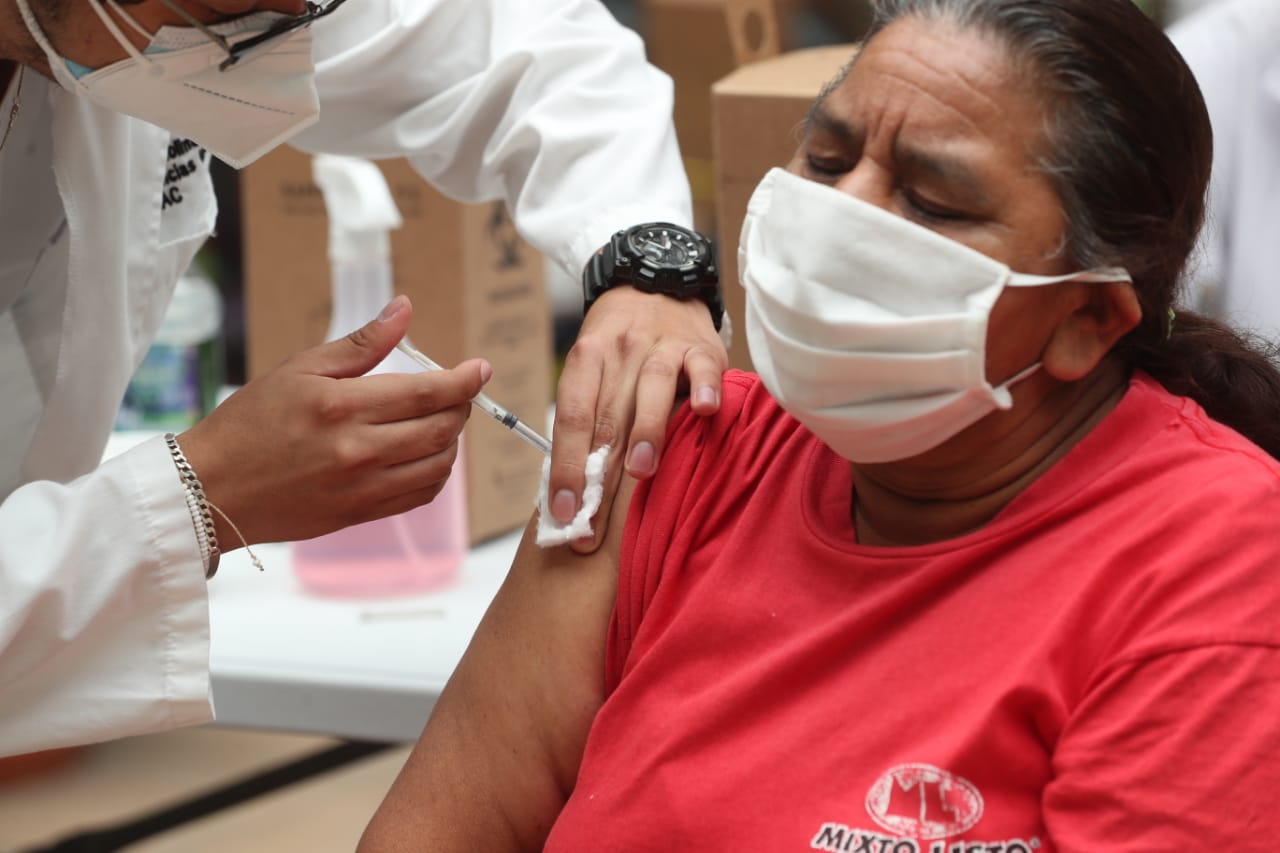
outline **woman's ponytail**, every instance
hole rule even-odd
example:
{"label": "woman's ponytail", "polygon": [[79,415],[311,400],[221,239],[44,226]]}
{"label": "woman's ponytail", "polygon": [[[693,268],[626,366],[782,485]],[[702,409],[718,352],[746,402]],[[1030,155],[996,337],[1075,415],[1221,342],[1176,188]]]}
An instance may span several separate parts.
{"label": "woman's ponytail", "polygon": [[1193,312],[1180,310],[1171,315],[1168,337],[1154,345],[1131,344],[1126,354],[1130,364],[1144,370],[1171,392],[1192,398],[1214,419],[1231,427],[1258,445],[1273,457],[1280,458],[1280,372],[1276,360],[1279,349],[1275,343],[1256,335],[1236,331],[1219,322]]}

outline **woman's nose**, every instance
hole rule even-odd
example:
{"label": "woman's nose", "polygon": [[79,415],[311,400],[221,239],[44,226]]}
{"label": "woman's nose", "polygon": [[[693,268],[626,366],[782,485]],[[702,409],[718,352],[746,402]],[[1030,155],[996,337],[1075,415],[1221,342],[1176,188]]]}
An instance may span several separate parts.
{"label": "woman's nose", "polygon": [[893,183],[891,174],[873,159],[863,155],[852,169],[835,182],[836,189],[860,200],[885,209],[889,209],[892,198]]}

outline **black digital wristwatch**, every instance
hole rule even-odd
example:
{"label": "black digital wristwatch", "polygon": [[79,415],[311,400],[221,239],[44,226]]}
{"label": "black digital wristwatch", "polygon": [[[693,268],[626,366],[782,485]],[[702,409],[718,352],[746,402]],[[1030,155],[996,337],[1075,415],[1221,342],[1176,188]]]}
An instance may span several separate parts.
{"label": "black digital wristwatch", "polygon": [[714,249],[710,242],[696,231],[670,223],[650,222],[616,232],[607,244],[594,254],[583,271],[584,314],[605,291],[617,286],[628,285],[646,293],[658,293],[680,299],[699,299],[707,305],[717,332],[721,329],[725,311],[720,291]]}

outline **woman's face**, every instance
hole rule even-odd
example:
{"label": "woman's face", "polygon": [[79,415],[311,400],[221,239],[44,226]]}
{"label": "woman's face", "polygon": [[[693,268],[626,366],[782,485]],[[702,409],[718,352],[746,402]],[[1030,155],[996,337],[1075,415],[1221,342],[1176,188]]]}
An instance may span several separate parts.
{"label": "woman's face", "polygon": [[[1053,274],[1073,271],[1063,253],[1064,222],[1057,193],[1035,164],[1043,149],[1044,108],[1024,70],[1013,64],[998,41],[942,23],[907,17],[889,26],[865,46],[845,80],[816,107],[805,138],[789,168],[796,174],[831,186],[973,248],[1024,273]],[[987,340],[987,378],[996,384],[1038,360],[1055,321],[1056,287],[1007,288],[993,309]]]}

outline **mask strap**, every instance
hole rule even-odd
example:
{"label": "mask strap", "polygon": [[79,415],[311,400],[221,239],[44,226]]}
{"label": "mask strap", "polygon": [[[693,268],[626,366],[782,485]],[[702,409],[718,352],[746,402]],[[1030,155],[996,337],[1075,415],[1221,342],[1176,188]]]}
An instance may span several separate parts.
{"label": "mask strap", "polygon": [[153,34],[144,29],[140,23],[118,3],[112,1],[111,4],[118,14],[122,16],[126,24],[141,36],[149,40],[155,38]]}
{"label": "mask strap", "polygon": [[1132,282],[1131,276],[1123,267],[1106,267],[1092,270],[1053,276],[1048,276],[1018,273],[1011,272],[1006,286],[1021,287],[1028,287],[1075,281],[1106,283],[1111,282]]}
{"label": "mask strap", "polygon": [[[151,61],[137,49],[106,10],[101,7],[106,5],[96,0],[87,0],[88,4],[115,38],[121,47],[134,59],[145,62],[150,65]],[[153,39],[153,35],[147,32],[117,3],[107,0],[112,6],[135,30],[148,39]]]}
{"label": "mask strap", "polygon": [[1005,410],[1012,408],[1013,400],[1010,391],[1012,387],[1041,369],[1044,361],[1036,361],[994,388],[990,388],[993,401],[998,409]]}
{"label": "mask strap", "polygon": [[1016,373],[1002,384],[1003,388],[1007,389],[1027,378],[1039,370],[1043,366],[1043,361],[1037,361],[1022,370]]}
{"label": "mask strap", "polygon": [[126,12],[123,6],[113,0],[104,0],[104,3],[110,3],[116,14],[120,15],[133,31],[144,38],[155,38],[155,33],[147,32],[133,15]]}

